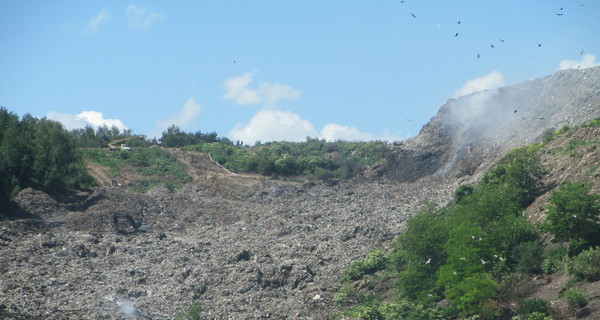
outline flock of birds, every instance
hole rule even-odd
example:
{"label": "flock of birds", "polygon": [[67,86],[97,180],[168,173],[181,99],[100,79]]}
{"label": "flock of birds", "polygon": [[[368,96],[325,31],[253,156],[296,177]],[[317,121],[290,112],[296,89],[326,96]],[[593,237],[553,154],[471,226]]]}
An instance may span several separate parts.
{"label": "flock of birds", "polygon": [[[559,16],[563,16],[564,15],[563,11],[565,10],[562,6],[555,15]],[[410,12],[411,16],[416,19],[417,17],[414,13]],[[459,32],[454,33],[454,37],[458,37],[459,36]],[[497,47],[493,43],[490,45],[492,49]],[[480,53],[477,53],[477,59],[481,58],[481,57]],[[543,44],[539,43],[536,45],[541,48]],[[506,41],[502,39],[502,38],[498,39],[503,43]],[[584,5],[579,3],[579,7],[583,7]],[[461,20],[457,21],[457,24],[461,24]],[[582,55],[584,54],[584,50],[582,50],[580,54]],[[401,3],[405,3],[405,1],[403,0],[399,2]],[[437,23],[438,28],[440,27],[439,23],[438,25]]]}

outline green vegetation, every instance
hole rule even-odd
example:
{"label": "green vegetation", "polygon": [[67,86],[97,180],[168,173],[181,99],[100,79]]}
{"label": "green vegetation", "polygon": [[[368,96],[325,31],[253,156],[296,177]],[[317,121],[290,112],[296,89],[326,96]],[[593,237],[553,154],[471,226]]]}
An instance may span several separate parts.
{"label": "green vegetation", "polygon": [[549,316],[551,311],[549,302],[547,300],[539,298],[533,298],[519,301],[518,306],[516,310],[516,314],[526,319],[532,314],[541,314],[545,316]]}
{"label": "green vegetation", "polygon": [[17,116],[1,106],[0,114],[0,215],[10,213],[14,208],[13,198],[23,189],[29,187],[44,191],[49,194],[56,196],[69,189],[90,188],[94,181],[87,173],[81,156],[76,147],[76,142],[67,132],[60,123],[45,119],[39,119],[27,114],[20,120]]}
{"label": "green vegetation", "polygon": [[583,307],[587,305],[588,304],[588,300],[585,294],[585,293],[580,290],[575,288],[573,288],[566,290],[563,294],[563,296],[567,302],[567,303],[571,309],[578,309]]}
{"label": "green vegetation", "polygon": [[361,172],[367,166],[373,165],[384,158],[387,152],[386,144],[380,141],[363,143],[339,142],[327,142],[323,140],[307,138],[306,142],[276,142],[261,144],[251,147],[234,146],[220,142],[203,143],[190,146],[186,148],[198,152],[211,154],[214,160],[229,170],[236,172],[242,172],[257,173],[269,176],[273,175],[284,176],[303,176],[320,179],[339,178],[350,178]]}
{"label": "green vegetation", "polygon": [[[336,315],[362,319],[405,319],[395,308],[387,308],[388,312],[384,317],[381,307],[399,301],[410,301],[421,309],[429,311],[441,318],[465,318],[494,319],[507,314],[505,301],[527,296],[527,289],[523,288],[535,274],[548,274],[563,270],[575,276],[563,292],[566,301],[574,308],[579,308],[588,302],[584,294],[573,287],[581,279],[597,280],[600,276],[600,249],[593,247],[600,244],[600,217],[598,199],[599,195],[591,193],[591,185],[572,182],[567,182],[551,193],[546,219],[541,230],[528,221],[523,212],[543,190],[541,179],[545,172],[540,163],[538,152],[543,144],[535,144],[510,151],[499,163],[486,172],[477,186],[463,185],[454,192],[454,201],[440,209],[431,203],[408,220],[406,230],[395,239],[386,252],[377,251],[378,260],[388,262],[373,273],[362,272],[366,258],[352,264],[347,269],[343,284],[335,300],[341,309]],[[521,320],[551,320],[550,302],[540,299],[521,300],[513,318]],[[551,232],[558,244],[546,250],[542,244],[540,231]],[[393,289],[377,281],[394,282]],[[561,133],[568,134],[574,129],[562,128]],[[551,140],[551,134],[547,133],[546,143]]]}
{"label": "green vegetation", "polygon": [[172,190],[189,180],[184,170],[177,163],[175,157],[166,151],[159,148],[136,148],[130,151],[110,151],[106,148],[103,149],[84,149],[83,151],[85,158],[105,167],[109,168],[109,173],[115,176],[119,175],[124,167],[134,168],[143,176],[147,176],[148,179],[137,180],[127,186],[131,191],[143,192],[147,191],[158,185],[163,185]]}
{"label": "green vegetation", "polygon": [[201,316],[204,309],[201,305],[196,304],[192,304],[189,309],[185,312],[180,313],[175,316],[175,319],[186,320],[202,320],[207,319]]}
{"label": "green vegetation", "polygon": [[567,182],[551,193],[549,200],[550,204],[547,209],[547,216],[546,221],[543,225],[544,230],[553,234],[555,242],[569,242],[572,253],[577,253],[588,246],[600,245],[600,195],[591,193],[590,192],[591,185],[574,182]]}

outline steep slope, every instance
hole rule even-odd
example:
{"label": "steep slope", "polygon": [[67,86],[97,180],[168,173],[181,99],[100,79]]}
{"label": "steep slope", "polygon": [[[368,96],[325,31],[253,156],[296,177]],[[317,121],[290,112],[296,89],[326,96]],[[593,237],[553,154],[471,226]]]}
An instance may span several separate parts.
{"label": "steep slope", "polygon": [[545,130],[577,125],[600,117],[600,67],[589,69],[559,71],[552,75],[511,86],[477,93],[450,100],[442,106],[436,116],[423,128],[418,136],[403,143],[395,144],[393,155],[387,165],[380,168],[379,174],[397,181],[415,181],[425,176],[436,175],[472,181],[507,151],[516,147],[540,141]]}
{"label": "steep slope", "polygon": [[[600,68],[560,72],[552,76],[499,90],[449,101],[416,138],[393,147],[394,155],[386,164],[368,171],[374,175],[336,183],[293,183],[266,178],[231,174],[218,168],[205,156],[178,150],[173,152],[194,180],[176,192],[159,187],[144,194],[130,193],[119,187],[101,187],[82,201],[59,204],[43,193],[28,191],[19,197],[22,208],[36,218],[4,222],[0,229],[0,319],[170,319],[194,303],[203,305],[209,318],[262,319],[323,318],[332,308],[331,298],[340,286],[339,278],[346,267],[373,248],[386,246],[404,227],[404,222],[428,200],[444,205],[451,199],[453,190],[462,182],[472,181],[504,151],[539,139],[544,129],[582,123],[599,116]],[[114,232],[113,214],[129,215],[148,224],[148,232],[134,232],[125,226],[121,233]],[[581,169],[567,157],[563,165],[555,165],[576,176]],[[504,124],[482,122],[486,111],[496,120],[508,117]],[[597,129],[584,134],[598,138]],[[553,186],[563,178],[548,178]],[[595,161],[584,155],[581,164]],[[478,116],[464,120],[462,114]],[[592,178],[598,179],[596,165]]]}

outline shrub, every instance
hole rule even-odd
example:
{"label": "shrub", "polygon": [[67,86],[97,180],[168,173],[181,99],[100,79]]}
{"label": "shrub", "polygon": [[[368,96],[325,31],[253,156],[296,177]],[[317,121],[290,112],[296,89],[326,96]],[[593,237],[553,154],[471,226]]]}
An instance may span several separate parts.
{"label": "shrub", "polygon": [[469,316],[483,311],[482,308],[486,302],[496,297],[499,286],[492,278],[489,274],[481,273],[477,273],[466,278],[462,281],[450,287],[446,290],[446,296],[456,307],[458,309],[461,316]]}
{"label": "shrub", "polygon": [[530,242],[524,242],[520,244],[514,248],[511,254],[512,258],[515,262],[515,270],[522,273],[531,274],[535,274],[541,272],[541,264],[543,259],[542,255],[543,251],[543,245],[538,241],[534,241]]}
{"label": "shrub", "polygon": [[550,305],[548,301],[544,299],[538,298],[533,298],[519,301],[518,306],[516,310],[517,315],[524,316],[529,315],[533,313],[540,313],[546,316],[550,314]]}
{"label": "shrub", "polygon": [[580,290],[575,288],[572,288],[567,290],[563,293],[563,297],[564,297],[568,305],[571,309],[578,309],[583,307],[587,305],[588,304],[588,300],[585,294],[585,293]]}
{"label": "shrub", "polygon": [[381,319],[382,317],[378,310],[379,304],[374,302],[370,302],[372,303],[367,303],[358,305],[351,308],[346,311],[347,316],[353,319],[370,320],[377,319]]}
{"label": "shrub", "polygon": [[567,256],[568,251],[566,247],[562,246],[561,246],[547,250],[544,254],[544,259],[542,263],[542,272],[545,274],[551,274],[559,270],[564,266]]}
{"label": "shrub", "polygon": [[512,318],[512,320],[552,320],[554,319],[550,316],[540,312],[534,312],[529,314],[521,316],[519,315]]}
{"label": "shrub", "polygon": [[387,262],[387,258],[383,251],[379,249],[374,249],[370,251],[364,259],[357,261],[353,263],[346,269],[345,274],[344,280],[356,280],[361,279],[364,275],[368,274],[372,274],[384,268]]}
{"label": "shrub", "polygon": [[600,248],[585,250],[578,255],[574,258],[571,264],[571,272],[578,277],[593,280],[597,279],[600,275]]}
{"label": "shrub", "polygon": [[201,315],[203,311],[203,307],[197,304],[192,304],[188,310],[188,311],[177,314],[175,318],[177,319],[186,320],[204,320],[205,318],[201,316]]}
{"label": "shrub", "polygon": [[433,320],[442,319],[440,311],[435,308],[427,308],[420,304],[416,304],[407,300],[397,300],[399,301],[385,302],[379,306],[378,311],[384,320]]}
{"label": "shrub", "polygon": [[576,241],[588,246],[600,244],[600,223],[598,223],[600,216],[600,194],[590,194],[591,185],[574,182],[567,182],[551,193],[549,200],[550,203],[547,208],[547,216],[543,226],[544,230],[553,234],[555,242]]}

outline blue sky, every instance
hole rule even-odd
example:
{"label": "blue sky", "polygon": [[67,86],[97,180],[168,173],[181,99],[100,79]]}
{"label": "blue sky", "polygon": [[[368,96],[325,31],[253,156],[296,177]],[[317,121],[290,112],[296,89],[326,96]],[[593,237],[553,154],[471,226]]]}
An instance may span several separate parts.
{"label": "blue sky", "polygon": [[0,0],[0,105],[22,116],[27,113],[60,121],[69,129],[79,126],[107,124],[131,129],[136,133],[156,137],[172,123],[189,132],[211,132],[250,144],[275,140],[302,141],[308,136],[337,140],[401,140],[415,135],[448,99],[479,90],[509,85],[552,74],[560,68],[582,68],[598,65],[600,50],[600,0],[521,0],[449,1],[445,0],[315,1],[23,1]]}

